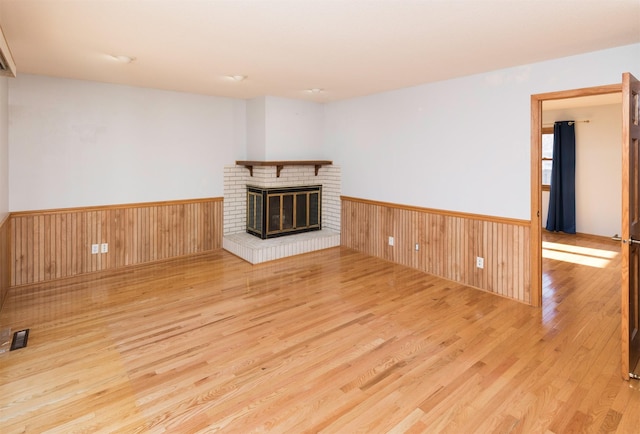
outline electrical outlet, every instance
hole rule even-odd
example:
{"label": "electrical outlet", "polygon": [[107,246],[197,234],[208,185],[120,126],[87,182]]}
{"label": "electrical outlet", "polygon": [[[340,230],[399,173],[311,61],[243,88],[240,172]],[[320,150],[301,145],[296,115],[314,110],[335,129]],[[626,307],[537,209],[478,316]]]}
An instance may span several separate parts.
{"label": "electrical outlet", "polygon": [[98,254],[99,252],[99,244],[92,244],[91,247],[91,253],[94,254]]}
{"label": "electrical outlet", "polygon": [[419,251],[419,243],[415,243],[415,251]]}
{"label": "electrical outlet", "polygon": [[108,243],[102,243],[100,248],[100,252],[103,253],[108,253]]}
{"label": "electrical outlet", "polygon": [[390,236],[388,238],[388,245],[390,246],[394,246],[394,237]]}
{"label": "electrical outlet", "polygon": [[484,258],[482,257],[477,257],[476,260],[476,267],[482,269],[484,268]]}

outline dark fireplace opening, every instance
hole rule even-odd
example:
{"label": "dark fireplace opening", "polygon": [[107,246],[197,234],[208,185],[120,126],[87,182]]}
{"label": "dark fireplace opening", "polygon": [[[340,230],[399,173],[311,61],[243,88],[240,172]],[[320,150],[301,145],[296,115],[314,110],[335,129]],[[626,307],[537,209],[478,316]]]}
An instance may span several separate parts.
{"label": "dark fireplace opening", "polygon": [[317,230],[321,229],[321,185],[281,188],[264,188],[247,186],[247,232],[263,239]]}

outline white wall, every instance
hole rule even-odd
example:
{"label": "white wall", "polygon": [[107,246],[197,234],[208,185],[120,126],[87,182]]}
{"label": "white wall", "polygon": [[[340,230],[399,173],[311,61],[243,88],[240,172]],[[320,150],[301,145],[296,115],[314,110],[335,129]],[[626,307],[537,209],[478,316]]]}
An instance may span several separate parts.
{"label": "white wall", "polygon": [[322,148],[323,124],[323,117],[324,109],[323,105],[313,102],[268,96],[251,99],[247,101],[247,156],[248,160],[266,161],[327,159]]}
{"label": "white wall", "polygon": [[262,161],[266,160],[266,97],[259,97],[247,101],[246,112],[247,159],[254,161]]}
{"label": "white wall", "polygon": [[[621,122],[621,104],[543,111],[543,124],[551,124],[556,121],[569,120],[589,120],[589,123],[576,122],[575,126],[576,138],[576,228],[577,232],[596,235],[609,236],[620,233],[621,215],[621,137],[622,133]],[[543,228],[546,224],[548,209],[549,192],[543,192]]]}
{"label": "white wall", "polygon": [[9,181],[9,210],[16,211],[223,196],[223,166],[246,156],[246,106],[243,100],[205,96],[82,81],[21,74],[9,83]]}
{"label": "white wall", "polygon": [[8,163],[9,157],[9,137],[8,129],[9,125],[8,118],[8,79],[5,77],[0,77],[0,224],[9,213],[9,167]]}
{"label": "white wall", "polygon": [[266,135],[265,146],[266,150],[265,159],[274,161],[283,160],[303,160],[326,159],[327,152],[322,148],[323,126],[324,119],[323,117],[324,109],[323,105],[313,102],[288,99],[269,96],[266,100]]}
{"label": "white wall", "polygon": [[[530,95],[538,93],[621,82],[621,72],[629,71],[640,77],[640,43],[622,47],[408,88],[324,105],[266,97],[266,159],[331,159],[342,168],[342,191],[344,195],[440,209],[524,219],[530,218]],[[223,196],[223,167],[247,155],[246,101],[37,76],[22,75],[9,81],[9,210],[13,211],[218,196]]]}
{"label": "white wall", "polygon": [[622,47],[429,84],[327,104],[325,108],[325,129],[324,148],[327,155],[342,167],[343,195],[425,207],[530,220],[530,98],[532,94],[601,85],[621,82],[621,73],[629,71],[640,77],[640,43]]}

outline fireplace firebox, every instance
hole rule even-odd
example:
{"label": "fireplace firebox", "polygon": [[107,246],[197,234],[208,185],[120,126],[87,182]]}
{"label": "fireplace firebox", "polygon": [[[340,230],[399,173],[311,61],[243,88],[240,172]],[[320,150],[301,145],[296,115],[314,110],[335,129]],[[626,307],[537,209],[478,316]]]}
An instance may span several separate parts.
{"label": "fireplace firebox", "polygon": [[247,186],[247,232],[260,238],[264,239],[317,230],[321,230],[321,185],[313,185],[315,186],[266,188]]}

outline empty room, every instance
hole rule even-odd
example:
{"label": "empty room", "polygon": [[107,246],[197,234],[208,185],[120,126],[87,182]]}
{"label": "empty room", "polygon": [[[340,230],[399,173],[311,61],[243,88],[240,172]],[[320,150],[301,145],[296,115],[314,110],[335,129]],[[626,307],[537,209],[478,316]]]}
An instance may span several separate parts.
{"label": "empty room", "polygon": [[640,4],[637,0],[555,1],[519,0],[343,0],[0,0],[0,432],[5,433],[208,433],[212,432],[343,433],[494,433],[637,432],[640,425],[640,37]]}

